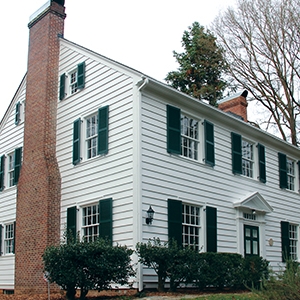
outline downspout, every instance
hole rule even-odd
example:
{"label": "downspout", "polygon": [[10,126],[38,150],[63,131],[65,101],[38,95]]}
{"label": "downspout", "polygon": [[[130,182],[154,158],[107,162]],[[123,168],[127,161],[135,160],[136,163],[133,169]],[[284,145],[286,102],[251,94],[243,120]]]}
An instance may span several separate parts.
{"label": "downspout", "polygon": [[[136,236],[137,242],[142,242],[143,235],[143,231],[142,200],[142,192],[141,188],[142,184],[141,173],[142,175],[141,164],[142,164],[141,147],[142,140],[141,133],[141,116],[142,90],[148,83],[148,78],[142,76],[140,81],[136,83],[137,88],[136,103],[136,139],[137,143],[136,148],[137,153],[136,154],[136,162],[134,171],[136,176],[136,180],[135,189],[136,191],[135,196],[137,200],[136,203],[137,229],[136,227],[137,232]],[[141,291],[144,289],[143,278],[143,267],[141,263],[137,262],[138,278],[138,290]]]}

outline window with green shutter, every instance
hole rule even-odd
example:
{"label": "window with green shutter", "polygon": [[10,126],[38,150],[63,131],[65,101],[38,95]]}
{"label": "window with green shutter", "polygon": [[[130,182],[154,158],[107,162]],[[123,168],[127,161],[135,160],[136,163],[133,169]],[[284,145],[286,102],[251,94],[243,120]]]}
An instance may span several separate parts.
{"label": "window with green shutter", "polygon": [[83,63],[78,64],[77,69],[77,88],[79,89],[83,89],[85,86],[85,62],[81,62]]}
{"label": "window with green shutter", "polygon": [[283,189],[287,188],[287,159],[286,155],[282,153],[278,153],[279,171],[279,184],[280,188],[284,188]]}
{"label": "window with green shutter", "polygon": [[77,208],[78,207],[75,206],[67,208],[67,242],[71,242],[69,241],[75,242],[77,238]]}
{"label": "window with green shutter", "polygon": [[285,262],[290,256],[290,245],[289,228],[289,222],[281,221],[281,240],[282,258],[282,262]]}
{"label": "window with green shutter", "polygon": [[81,120],[80,118],[76,120],[75,120],[73,124],[73,164],[76,165],[80,162],[81,158],[81,154],[80,149],[81,145],[80,144],[81,126]]}
{"label": "window with green shutter", "polygon": [[259,164],[259,180],[264,183],[266,183],[266,170],[265,153],[265,147],[263,145],[259,144],[257,146],[258,150]]}
{"label": "window with green shutter", "polygon": [[206,226],[207,246],[207,252],[217,252],[217,210],[216,208],[207,206],[206,209]]}
{"label": "window with green shutter", "polygon": [[104,199],[99,201],[99,237],[108,240],[112,243],[113,239],[112,232],[112,221],[113,223],[112,214],[112,198],[107,198],[109,199]]}
{"label": "window with green shutter", "polygon": [[15,112],[15,125],[18,125],[20,122],[20,106],[21,106],[20,102],[18,102],[16,103]]}
{"label": "window with green shutter", "polygon": [[182,201],[170,199],[168,199],[168,238],[170,239],[174,239],[177,243],[177,245],[181,247],[182,245]]}
{"label": "window with green shutter", "polygon": [[232,170],[233,174],[242,174],[242,140],[241,135],[240,135],[233,132],[231,134],[232,152]]}
{"label": "window with green shutter", "polygon": [[60,78],[60,82],[59,95],[59,99],[62,100],[64,99],[66,95],[65,91],[66,75],[65,73],[61,75]]}
{"label": "window with green shutter", "polygon": [[181,154],[181,111],[180,109],[170,105],[167,105],[167,152],[170,153],[177,154]]}
{"label": "window with green shutter", "polygon": [[208,121],[206,119],[204,122],[204,126],[205,144],[205,163],[209,165],[214,166],[215,164],[215,158],[214,139],[214,125]]}
{"label": "window with green shutter", "polygon": [[108,118],[109,108],[110,107],[107,106],[99,108],[98,113],[98,154],[100,155],[107,154],[108,152]]}
{"label": "window with green shutter", "polygon": [[13,226],[13,244],[12,253],[15,254],[15,250],[16,240],[16,221],[14,221]]}
{"label": "window with green shutter", "polygon": [[5,155],[2,155],[0,159],[0,190],[1,192],[4,188],[4,178],[5,174],[4,176],[5,172]]}
{"label": "window with green shutter", "polygon": [[14,181],[14,185],[16,185],[18,183],[20,171],[21,170],[22,156],[22,147],[15,149],[14,156],[14,176],[13,174]]}

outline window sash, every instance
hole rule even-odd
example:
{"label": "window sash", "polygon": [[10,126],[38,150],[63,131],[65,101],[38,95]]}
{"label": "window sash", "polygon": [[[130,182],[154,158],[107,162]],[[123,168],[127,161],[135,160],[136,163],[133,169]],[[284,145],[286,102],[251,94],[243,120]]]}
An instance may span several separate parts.
{"label": "window sash", "polygon": [[99,236],[99,205],[90,205],[92,206],[83,207],[82,210],[82,229],[83,237],[85,241],[95,241]]}
{"label": "window sash", "polygon": [[295,188],[295,162],[291,159],[287,158],[287,189],[293,191]]}
{"label": "window sash", "polygon": [[290,250],[290,258],[293,260],[297,260],[297,255],[298,237],[298,233],[297,226],[292,224],[289,224],[289,232]]}
{"label": "window sash", "polygon": [[253,178],[253,163],[254,165],[253,156],[253,144],[249,143],[248,141],[242,140],[242,175]]}
{"label": "window sash", "polygon": [[5,236],[4,240],[5,248],[5,254],[9,254],[14,252],[14,223],[9,224],[5,225]]}
{"label": "window sash", "polygon": [[15,157],[13,153],[8,155],[8,186],[10,187],[14,186],[14,171],[15,161]]}
{"label": "window sash", "polygon": [[87,154],[87,159],[97,156],[98,133],[98,116],[97,114],[95,115],[90,117],[86,119],[86,136]]}
{"label": "window sash", "polygon": [[182,204],[182,244],[184,247],[189,246],[198,251],[200,250],[200,208],[196,206],[194,206],[187,204]]}
{"label": "window sash", "polygon": [[199,131],[198,124],[199,122],[191,118],[184,115],[181,115],[181,155],[195,160],[198,160],[199,145]]}

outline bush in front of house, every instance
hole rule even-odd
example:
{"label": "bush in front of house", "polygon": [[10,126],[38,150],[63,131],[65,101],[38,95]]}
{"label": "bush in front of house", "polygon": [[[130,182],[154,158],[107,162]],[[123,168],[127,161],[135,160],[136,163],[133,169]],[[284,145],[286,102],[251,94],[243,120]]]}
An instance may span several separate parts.
{"label": "bush in front of house", "polygon": [[100,239],[93,242],[89,242],[77,240],[69,243],[64,242],[57,246],[51,246],[46,249],[43,255],[44,269],[46,276],[50,282],[54,282],[66,291],[67,300],[75,299],[76,288],[80,288],[80,299],[85,299],[89,290],[94,289],[103,290],[108,289],[111,283],[124,285],[128,283],[129,277],[135,275],[131,263],[131,257],[133,250],[129,249],[125,246],[112,246],[106,241]]}
{"label": "bush in front of house", "polygon": [[170,290],[175,291],[179,285],[192,285],[202,289],[209,287],[214,287],[220,289],[225,287],[234,289],[247,287],[257,286],[262,279],[268,277],[268,262],[260,257],[253,256],[244,258],[239,254],[233,253],[215,253],[211,252],[199,253],[190,247],[184,248],[180,247],[173,241],[162,243],[159,238],[154,238],[145,243],[138,243],[136,247],[136,251],[139,257],[139,262],[154,270],[158,276],[158,291],[164,291],[166,280],[169,278]]}

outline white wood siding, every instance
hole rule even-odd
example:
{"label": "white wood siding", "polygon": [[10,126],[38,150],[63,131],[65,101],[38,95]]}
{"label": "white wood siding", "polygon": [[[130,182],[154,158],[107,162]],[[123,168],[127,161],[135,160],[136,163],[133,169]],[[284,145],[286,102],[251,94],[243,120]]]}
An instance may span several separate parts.
{"label": "white wood siding", "polygon": [[[159,237],[163,241],[167,241],[168,237],[167,199],[178,199],[201,207],[210,206],[217,208],[217,242],[218,252],[237,252],[240,241],[237,232],[238,223],[236,210],[232,204],[242,200],[250,193],[259,192],[274,210],[273,212],[265,215],[265,220],[261,215],[257,224],[261,225],[262,230],[261,235],[260,254],[266,253],[265,258],[270,261],[272,266],[276,269],[281,261],[281,248],[280,221],[286,220],[299,226],[300,196],[298,190],[298,168],[296,172],[296,187],[295,192],[279,189],[278,151],[285,153],[288,157],[290,152],[295,154],[295,149],[291,150],[292,146],[282,143],[282,148],[274,149],[273,145],[268,144],[269,139],[257,139],[258,134],[253,130],[253,136],[249,135],[249,128],[244,133],[242,124],[237,119],[235,127],[231,127],[227,124],[223,124],[215,117],[203,115],[201,103],[197,109],[190,109],[184,101],[189,101],[184,98],[180,105],[169,99],[165,99],[145,92],[142,101],[142,205],[144,218],[146,218],[146,212],[151,204],[155,212],[153,224],[149,227],[143,219],[143,243],[153,237]],[[167,153],[166,134],[166,104],[177,106],[185,113],[190,114],[200,120],[199,124],[201,133],[202,122],[206,119],[214,124],[215,152],[215,166],[211,167],[204,164],[201,157],[198,161]],[[232,174],[231,153],[231,131],[241,134],[243,138],[253,141],[255,145],[259,142],[265,146],[266,158],[266,172],[267,180],[266,184],[259,182],[258,177],[251,178]],[[205,214],[202,210],[201,214],[202,222],[202,229],[201,234],[205,235]],[[257,176],[258,172],[257,151],[256,145],[253,149],[256,159],[254,168]],[[145,269],[146,282],[152,282],[151,272]],[[200,134],[200,146],[202,150],[204,142],[203,134]],[[268,241],[271,237],[274,241],[274,245],[270,246]],[[299,157],[293,156],[296,162]]]}
{"label": "white wood siding", "polygon": [[[85,61],[86,67],[86,73],[85,88],[73,95],[67,97],[58,103],[57,138],[57,154],[62,180],[61,223],[61,231],[65,231],[66,221],[66,212],[67,208],[75,205],[80,206],[95,203],[102,199],[113,198],[113,241],[133,247],[133,149],[133,78],[125,73],[121,69],[93,54],[87,56],[86,52],[62,40],[61,45],[60,74],[68,72],[76,67],[78,63]],[[79,118],[83,119],[93,113],[97,113],[98,108],[109,105],[109,136],[108,155],[99,156],[86,160],[84,152],[84,138],[82,138],[81,149],[81,155],[83,159],[78,165],[73,166],[72,159],[73,122]],[[81,137],[84,137],[84,132],[82,132]]]}
{"label": "white wood siding", "polygon": [[[5,247],[4,243],[5,231],[5,224],[13,223],[16,219],[16,196],[17,190],[16,186],[8,187],[8,178],[7,174],[8,164],[8,159],[5,160],[5,176],[4,180],[5,186],[4,190],[0,192],[0,224],[3,226],[2,231],[2,253],[0,257],[0,289],[14,289],[14,280],[15,254],[5,254]],[[21,84],[17,92],[1,122],[0,127],[0,156],[13,153],[15,149],[23,146],[24,115],[23,110],[25,106],[26,83],[26,79],[24,79]],[[22,106],[21,109],[22,113],[21,116],[21,121],[19,125],[15,125],[15,107],[17,102],[20,102]]]}

